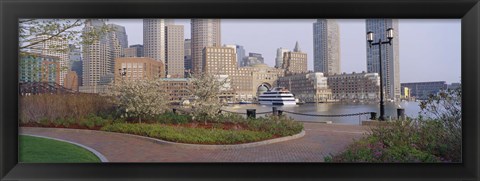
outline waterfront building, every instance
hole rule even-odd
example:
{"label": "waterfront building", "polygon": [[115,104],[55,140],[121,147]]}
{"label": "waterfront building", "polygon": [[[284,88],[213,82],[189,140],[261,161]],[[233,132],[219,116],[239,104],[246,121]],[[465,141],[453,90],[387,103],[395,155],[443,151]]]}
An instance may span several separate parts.
{"label": "waterfront building", "polygon": [[283,61],[282,68],[286,70],[286,74],[305,73],[307,72],[307,54],[302,52],[300,50],[298,42],[297,41],[295,47],[293,51],[285,52],[283,57]]}
{"label": "waterfront building", "polygon": [[402,83],[401,86],[404,87],[408,87],[410,91],[410,96],[420,100],[424,100],[428,98],[430,94],[436,94],[442,90],[447,88],[447,85],[445,81],[433,81],[431,82],[422,82]]}
{"label": "waterfront building", "polygon": [[461,83],[452,83],[448,85],[447,88],[450,89],[456,89],[461,88]]}
{"label": "waterfront building", "polygon": [[232,76],[232,83],[233,87],[236,91],[236,100],[254,100],[262,93],[277,86],[277,82],[278,78],[284,76],[284,70],[271,67],[265,64],[254,64],[256,65],[242,67],[237,70]]}
{"label": "waterfront building", "polygon": [[322,72],[326,74],[331,74],[340,73],[340,37],[339,27],[335,19],[319,19],[313,23],[313,33],[314,55],[314,72]]}
{"label": "waterfront building", "polygon": [[[126,80],[148,80],[161,77],[161,75],[164,75],[164,66],[162,62],[153,59],[148,57],[123,57],[115,59],[115,66],[114,79],[115,81]],[[124,72],[124,76],[120,75]]]}
{"label": "waterfront building", "polygon": [[132,45],[128,46],[131,48],[135,48],[136,56],[134,57],[144,57],[144,46],[140,44],[134,44],[136,45]]}
{"label": "waterfront building", "polygon": [[204,58],[203,63],[204,67],[203,72],[221,76],[226,75],[230,80],[232,89],[235,93],[236,100],[253,100],[256,98],[259,88],[265,88],[269,89],[273,87],[278,77],[284,76],[284,70],[271,67],[269,67],[265,64],[258,64],[238,68],[236,58],[235,49],[231,47],[206,47],[204,50]]}
{"label": "waterfront building", "polygon": [[283,62],[283,57],[285,52],[289,52],[291,50],[284,48],[281,47],[277,49],[277,52],[275,62],[275,68],[282,68]]}
{"label": "waterfront building", "polygon": [[[107,74],[114,74],[115,58],[121,57],[123,50],[123,46],[121,42],[124,37],[122,31],[112,31],[106,33],[90,44],[84,44],[82,50],[83,48],[82,64],[83,68],[82,79],[83,86],[88,86],[88,91],[91,88],[96,88],[96,86],[99,82],[101,77]],[[102,20],[88,20],[85,25],[83,30],[85,34],[95,29],[99,29],[106,25]],[[118,25],[108,25],[110,26],[118,28]],[[99,92],[95,90],[91,92]],[[80,88],[79,88],[81,90],[85,90]]]}
{"label": "waterfront building", "polygon": [[343,101],[377,101],[380,97],[380,78],[378,73],[365,73],[367,72],[358,73],[352,72],[354,73],[348,74],[344,73],[340,74],[329,75],[327,80],[328,86],[332,91],[332,98],[336,100]]}
{"label": "waterfront building", "polygon": [[124,56],[122,57],[137,57],[137,48],[125,48],[124,51]]}
{"label": "waterfront building", "polygon": [[332,90],[328,88],[327,79],[322,72],[310,72],[306,73],[287,75],[278,79],[278,86],[287,88],[293,95],[294,93],[295,98],[305,102],[326,102],[332,99]]}
{"label": "waterfront building", "polygon": [[78,79],[77,73],[74,71],[68,71],[68,72],[65,78],[64,87],[68,89],[75,90],[73,91],[78,91],[79,88]]}
{"label": "waterfront building", "polygon": [[44,82],[55,83],[60,84],[60,68],[59,57],[40,54],[36,53],[32,53],[22,52],[20,57],[21,59],[19,67],[19,83],[34,82]]}
{"label": "waterfront building", "polygon": [[166,36],[166,57],[165,68],[167,77],[178,78],[183,78],[185,74],[185,70],[184,63],[185,59],[184,54],[185,49],[184,44],[184,25],[167,25],[165,30]]}
{"label": "waterfront building", "polygon": [[191,47],[191,39],[185,39],[184,42],[184,70],[185,72],[184,77],[188,77],[191,72],[192,68],[192,64]]}
{"label": "waterfront building", "polygon": [[[399,46],[399,28],[397,19],[366,19],[366,32],[373,32],[375,37],[374,38],[374,42],[378,42],[379,38],[383,41],[387,41],[386,30],[393,27],[394,33],[394,37],[391,45],[381,45],[382,59],[382,72],[383,76],[382,78],[385,91],[384,95],[386,99],[394,100],[398,100],[401,94],[400,85]],[[367,73],[379,73],[380,68],[379,65],[379,54],[378,47],[374,47],[370,48],[367,44],[366,51],[367,49]]]}
{"label": "waterfront building", "polygon": [[143,33],[144,53],[144,57],[149,57],[157,61],[159,61],[165,64],[166,50],[165,45],[166,47],[166,39],[165,26],[173,24],[173,20],[167,19],[143,19]]}
{"label": "waterfront building", "polygon": [[200,73],[204,69],[202,64],[203,60],[203,55],[202,53],[205,47],[221,47],[221,32],[220,19],[191,19],[191,34],[192,68],[192,73]]}
{"label": "waterfront building", "polygon": [[409,100],[411,96],[410,91],[411,90],[407,87],[403,87],[402,85],[401,90],[402,99],[407,100]]}
{"label": "waterfront building", "polygon": [[257,64],[262,64],[264,63],[264,59],[260,53],[249,53],[249,55],[244,57],[245,58],[238,60],[241,61],[241,67],[247,66],[251,66]]}
{"label": "waterfront building", "polygon": [[33,44],[30,48],[30,52],[47,56],[53,56],[58,57],[57,62],[58,60],[60,71],[58,84],[63,85],[64,80],[70,64],[70,60],[69,45],[67,40],[55,37],[51,39],[49,35],[40,35],[34,38],[29,42]]}

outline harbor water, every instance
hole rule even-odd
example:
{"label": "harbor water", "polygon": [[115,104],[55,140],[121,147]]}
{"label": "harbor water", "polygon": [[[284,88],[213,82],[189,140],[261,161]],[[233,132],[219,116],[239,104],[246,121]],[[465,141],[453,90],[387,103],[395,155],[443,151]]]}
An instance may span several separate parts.
{"label": "harbor water", "polygon": [[[256,109],[257,113],[272,111],[272,107],[276,107],[280,110],[283,110],[291,112],[307,114],[324,115],[335,115],[352,114],[364,112],[377,112],[377,118],[379,115],[379,103],[370,103],[305,103],[307,104],[298,105],[278,106],[254,104],[232,104],[223,108],[224,110],[241,113],[246,113],[246,109]],[[296,115],[287,113],[283,113],[296,120],[301,121],[319,122],[326,121],[330,121],[335,124],[353,124],[358,125],[362,121],[366,120],[371,117],[368,115],[340,117],[326,117],[312,116]],[[385,115],[386,119],[392,118],[393,119],[397,117],[397,108],[404,108],[406,116],[411,117],[417,117],[420,111],[419,102],[385,102]],[[261,114],[256,116],[262,116]]]}

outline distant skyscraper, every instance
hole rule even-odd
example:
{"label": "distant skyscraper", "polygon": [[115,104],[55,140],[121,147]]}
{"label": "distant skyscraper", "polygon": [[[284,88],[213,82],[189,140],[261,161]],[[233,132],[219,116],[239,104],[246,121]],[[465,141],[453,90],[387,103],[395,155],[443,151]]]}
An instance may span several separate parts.
{"label": "distant skyscraper", "polygon": [[241,65],[242,67],[247,66],[251,66],[257,64],[263,64],[264,62],[264,57],[263,59],[262,54],[256,53],[249,53],[249,56],[244,57],[242,61],[241,59]]}
{"label": "distant skyscraper", "polygon": [[[397,19],[366,19],[366,32],[370,31],[374,33],[374,42],[376,42],[381,38],[383,42],[387,40],[386,33],[387,28],[394,28],[394,37],[392,45],[382,45],[382,64],[383,84],[385,88],[385,97],[388,99],[400,99],[401,95],[399,61],[399,28]],[[370,73],[374,72],[379,74],[379,52],[377,46],[370,48],[367,44],[367,71]]]}
{"label": "distant skyscraper", "polygon": [[166,74],[169,76],[179,78],[183,78],[184,76],[184,25],[167,25],[166,28],[166,66]]}
{"label": "distant skyscraper", "polygon": [[113,24],[109,24],[109,25],[116,34],[121,47],[124,48],[128,48],[128,37],[126,33],[125,27],[119,25]]}
{"label": "distant skyscraper", "polygon": [[336,73],[339,74],[340,72],[340,38],[339,27],[336,20],[328,19],[319,19],[313,24],[314,58],[314,71],[332,75]]}
{"label": "distant skyscraper", "polygon": [[298,42],[297,41],[293,53],[292,51],[286,52],[284,54],[282,68],[286,70],[286,74],[290,74],[303,73],[307,72],[307,54],[302,52],[299,46]]}
{"label": "distant skyscraper", "polygon": [[289,50],[285,48],[281,48],[281,47],[277,49],[277,53],[275,61],[275,68],[281,68],[283,63],[283,59],[284,53],[289,51]]}
{"label": "distant skyscraper", "polygon": [[191,39],[185,39],[184,42],[184,61],[185,77],[189,77],[188,76],[192,69],[192,64],[191,47]]}
{"label": "distant skyscraper", "polygon": [[144,54],[145,57],[149,57],[155,60],[165,63],[165,44],[166,46],[165,27],[167,25],[172,24],[172,20],[168,19],[143,19],[143,32]]}
{"label": "distant skyscraper", "polygon": [[205,47],[221,47],[221,34],[220,19],[192,19],[191,21],[192,55],[192,68],[194,73],[198,73],[202,72],[203,68],[202,59],[202,52]]}
{"label": "distant skyscraper", "polygon": [[[119,39],[122,35],[116,31],[112,31],[105,34],[91,44],[87,45],[83,45],[83,74],[83,80],[82,82],[84,86],[94,86],[98,85],[101,77],[107,74],[114,74],[114,66],[115,64],[114,59],[121,56],[123,49]],[[87,21],[83,30],[85,33],[93,30],[94,29],[98,29],[105,25],[103,21],[97,20],[90,20]]]}
{"label": "distant skyscraper", "polygon": [[41,42],[34,45],[32,45],[31,52],[33,53],[37,53],[42,55],[51,56],[55,56],[59,58],[58,61],[60,67],[59,80],[58,84],[63,85],[64,80],[67,73],[70,65],[69,56],[69,51],[68,53],[69,48],[68,41],[64,39],[54,38],[50,39],[46,39],[50,36],[45,35],[41,35],[36,37],[31,40],[32,43],[37,42]]}
{"label": "distant skyscraper", "polygon": [[137,45],[130,45],[130,48],[136,48],[136,53],[137,53],[136,57],[144,57],[144,46],[139,44],[135,44]]}

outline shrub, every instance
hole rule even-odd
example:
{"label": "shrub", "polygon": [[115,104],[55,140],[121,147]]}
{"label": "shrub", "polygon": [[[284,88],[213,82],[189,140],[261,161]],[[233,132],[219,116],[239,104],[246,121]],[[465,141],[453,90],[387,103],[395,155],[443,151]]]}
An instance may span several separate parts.
{"label": "shrub", "polygon": [[20,96],[19,108],[20,122],[23,123],[33,122],[40,123],[41,119],[52,120],[62,119],[64,120],[69,118],[78,119],[82,118],[86,115],[92,114],[96,115],[105,114],[111,114],[114,110],[114,105],[107,102],[105,97],[93,94],[42,94],[40,95]]}
{"label": "shrub", "polygon": [[171,126],[159,124],[148,124],[140,123],[136,124],[120,123],[113,123],[115,124],[108,125],[102,128],[103,131],[118,132],[151,137],[174,142],[201,144],[232,144],[253,142],[272,138],[273,135],[263,132],[244,130],[238,130],[234,131],[230,130],[215,129],[193,128]]}
{"label": "shrub", "polygon": [[159,123],[170,124],[183,124],[191,122],[192,118],[190,115],[174,114],[176,113],[170,112],[165,112],[167,113],[160,114],[155,117],[155,122]]}

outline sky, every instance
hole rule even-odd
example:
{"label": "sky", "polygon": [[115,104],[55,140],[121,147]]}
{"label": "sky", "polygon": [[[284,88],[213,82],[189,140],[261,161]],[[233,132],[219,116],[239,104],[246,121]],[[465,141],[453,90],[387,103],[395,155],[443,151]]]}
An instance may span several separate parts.
{"label": "sky", "polygon": [[[400,55],[400,82],[445,81],[449,83],[460,82],[461,68],[461,19],[399,19],[399,38],[392,41],[399,41]],[[222,44],[237,44],[243,46],[247,54],[253,52],[262,54],[266,64],[274,67],[277,47],[293,49],[297,40],[302,51],[307,53],[308,63],[308,69],[313,71],[313,25],[314,19],[221,19]],[[364,19],[337,19],[340,29],[341,71],[346,73],[366,71],[366,33]],[[107,22],[125,26],[128,37],[129,45],[138,44],[143,44],[143,28],[142,19],[112,19]],[[185,38],[190,38],[190,19],[176,19],[175,24],[184,25]]]}

